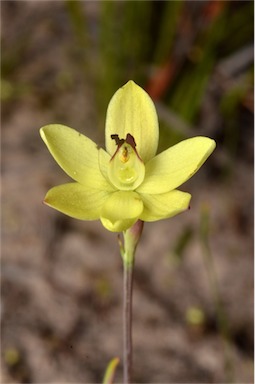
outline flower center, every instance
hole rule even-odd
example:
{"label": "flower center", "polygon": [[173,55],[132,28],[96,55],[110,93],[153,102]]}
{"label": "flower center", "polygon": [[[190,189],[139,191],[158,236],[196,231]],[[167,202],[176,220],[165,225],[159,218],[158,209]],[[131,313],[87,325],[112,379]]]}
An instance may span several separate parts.
{"label": "flower center", "polygon": [[121,190],[133,190],[141,184],[144,179],[145,171],[145,167],[136,150],[136,146],[134,138],[129,134],[127,134],[126,139],[119,139],[118,135],[113,135],[110,137],[116,141],[117,149],[110,161],[108,172],[108,176],[113,185],[117,188]]}

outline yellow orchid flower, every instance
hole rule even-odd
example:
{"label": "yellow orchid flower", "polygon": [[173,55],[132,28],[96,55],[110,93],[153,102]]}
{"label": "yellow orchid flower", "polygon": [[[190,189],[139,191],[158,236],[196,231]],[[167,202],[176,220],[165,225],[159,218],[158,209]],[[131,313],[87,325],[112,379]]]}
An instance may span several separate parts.
{"label": "yellow orchid flower", "polygon": [[83,220],[95,220],[100,219],[103,225],[110,231],[117,232],[125,231],[138,220],[147,221],[155,221],[171,217],[186,210],[189,206],[191,195],[176,189],[193,175],[202,165],[213,151],[215,147],[215,141],[206,137],[194,137],[183,141],[157,155],[158,139],[159,131],[157,114],[153,103],[148,94],[131,80],[115,93],[109,104],[107,112],[105,133],[106,149],[99,149],[93,141],[75,130],[63,125],[54,124],[45,126],[40,129],[41,136],[53,157],[62,168],[75,182],[59,185],[49,190],[44,200],[46,204],[71,217]]}

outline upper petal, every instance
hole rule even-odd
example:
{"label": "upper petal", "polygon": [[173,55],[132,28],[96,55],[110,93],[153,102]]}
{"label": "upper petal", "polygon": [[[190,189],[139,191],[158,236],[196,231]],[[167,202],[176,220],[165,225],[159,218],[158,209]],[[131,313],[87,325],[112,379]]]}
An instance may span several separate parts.
{"label": "upper petal", "polygon": [[151,194],[153,195],[145,194],[140,194],[144,204],[144,209],[140,217],[141,220],[150,222],[159,220],[171,217],[176,215],[188,209],[191,197],[190,193],[181,192],[183,191],[174,190],[169,192],[161,194]]}
{"label": "upper petal", "polygon": [[109,196],[109,192],[88,188],[78,183],[70,183],[66,184],[60,185],[49,190],[46,195],[44,201],[46,204],[59,211],[69,216],[77,219],[86,220],[95,220],[100,218],[101,210],[103,205]]}
{"label": "upper petal", "polygon": [[115,93],[110,102],[107,110],[105,134],[106,148],[109,154],[112,156],[116,149],[116,144],[111,138],[111,134],[118,134],[120,139],[125,139],[127,134],[130,133],[135,139],[137,151],[143,162],[145,162],[152,158],[156,153],[158,145],[158,138],[159,132],[157,115],[154,104],[148,94],[140,87],[131,80]]}
{"label": "upper petal", "polygon": [[183,141],[161,153],[152,159],[146,164],[145,177],[144,181],[137,189],[138,193],[160,194],[175,189],[189,179],[202,165],[213,151],[216,145],[215,141],[206,137],[195,137]]}
{"label": "upper petal", "polygon": [[72,178],[82,184],[103,190],[112,190],[112,188],[102,175],[99,168],[98,151],[96,144],[88,138],[75,130],[63,125],[53,124],[51,125],[47,125],[40,129],[40,133],[43,140],[54,158],[63,170]]}

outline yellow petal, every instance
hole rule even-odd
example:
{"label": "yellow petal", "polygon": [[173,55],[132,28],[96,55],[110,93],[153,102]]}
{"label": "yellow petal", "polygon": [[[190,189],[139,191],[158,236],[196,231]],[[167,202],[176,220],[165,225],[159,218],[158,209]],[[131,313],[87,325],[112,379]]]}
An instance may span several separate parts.
{"label": "yellow petal", "polygon": [[142,184],[137,189],[138,193],[158,194],[167,192],[176,188],[186,181],[195,173],[196,173],[213,151],[216,145],[215,141],[206,137],[195,137],[183,141],[161,153],[148,162],[145,167],[145,178]]}
{"label": "yellow petal", "polygon": [[101,220],[103,225],[109,230],[115,232],[120,232],[126,230],[136,222],[139,216],[143,210],[143,203],[139,195],[132,191],[118,191],[111,194],[103,205],[101,213]]}
{"label": "yellow petal", "polygon": [[63,170],[73,179],[85,185],[103,190],[113,190],[109,183],[105,179],[99,169],[98,150],[96,144],[88,138],[75,130],[63,125],[53,124],[44,127],[40,129],[40,133],[43,140],[54,158]]}
{"label": "yellow petal", "polygon": [[69,183],[67,184],[60,185],[49,190],[46,195],[44,202],[49,206],[69,216],[77,219],[86,220],[95,220],[100,218],[101,210],[103,205],[109,196],[108,192],[88,188],[78,183]]}
{"label": "yellow petal", "polygon": [[105,218],[101,217],[100,219],[103,226],[108,230],[112,232],[121,232],[125,231],[134,225],[137,220],[138,219],[122,219],[118,220],[113,223],[109,220]]}
{"label": "yellow petal", "polygon": [[115,141],[111,139],[111,134],[118,134],[120,139],[125,139],[127,134],[130,133],[134,138],[137,146],[136,149],[143,162],[146,162],[153,157],[156,153],[158,145],[158,119],[154,104],[148,94],[140,87],[131,80],[115,93],[110,102],[107,110],[105,134],[106,148],[108,153],[112,156],[116,150],[116,146]]}
{"label": "yellow petal", "polygon": [[109,181],[107,182],[110,182],[108,176],[108,170],[111,158],[111,157],[104,149],[100,148],[99,151],[99,164],[100,170],[105,179]]}
{"label": "yellow petal", "polygon": [[168,218],[176,215],[188,209],[191,197],[189,193],[182,192],[177,190],[174,190],[166,193],[150,195],[148,194],[142,194],[140,195],[143,201],[144,205],[144,209],[140,217],[141,220],[150,222]]}

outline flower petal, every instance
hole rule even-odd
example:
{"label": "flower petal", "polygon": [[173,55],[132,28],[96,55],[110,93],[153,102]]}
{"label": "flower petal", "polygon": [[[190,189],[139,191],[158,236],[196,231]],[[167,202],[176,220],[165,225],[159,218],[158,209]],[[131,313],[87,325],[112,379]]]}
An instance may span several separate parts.
{"label": "flower petal", "polygon": [[206,137],[195,137],[190,139],[185,140],[166,150],[152,159],[146,164],[145,177],[144,181],[137,189],[138,193],[160,194],[175,189],[189,179],[202,165],[213,151],[216,145],[214,140]]}
{"label": "flower petal", "polygon": [[127,134],[130,133],[134,138],[137,146],[136,149],[143,162],[145,162],[152,158],[156,153],[158,145],[158,138],[159,132],[157,115],[154,104],[148,94],[140,87],[131,80],[115,93],[110,102],[107,110],[105,136],[107,152],[112,156],[116,150],[116,144],[111,138],[111,134],[118,134],[120,139],[125,139]]}
{"label": "flower petal", "polygon": [[119,232],[125,230],[134,224],[143,210],[143,203],[139,195],[132,191],[118,191],[111,194],[105,202],[101,212],[101,220],[103,225],[109,230],[115,232]]}
{"label": "flower petal", "polygon": [[151,221],[155,221],[168,218],[176,215],[186,210],[189,206],[191,195],[188,193],[182,192],[178,190],[174,190],[169,192],[161,194],[155,194],[151,195],[147,194],[140,194],[144,204],[144,209],[140,217],[141,220],[150,222]]}
{"label": "flower petal", "polygon": [[131,227],[137,220],[138,219],[130,219],[118,220],[113,223],[109,220],[105,218],[101,217],[100,219],[103,226],[108,230],[112,232],[121,232],[125,231]]}
{"label": "flower petal", "polygon": [[75,130],[63,125],[53,124],[44,127],[40,129],[41,136],[53,157],[63,170],[72,178],[82,184],[103,190],[113,190],[109,183],[105,179],[99,169],[98,150],[96,144],[88,138]]}
{"label": "flower petal", "polygon": [[101,191],[94,189],[88,188],[78,183],[69,183],[54,187],[47,192],[44,202],[51,207],[67,215],[77,219],[86,220],[95,220],[100,218],[101,209],[103,205],[109,196],[109,192]]}
{"label": "flower petal", "polygon": [[111,157],[104,149],[100,148],[99,151],[99,164],[100,170],[105,179],[110,183],[108,175],[108,168],[110,163]]}

